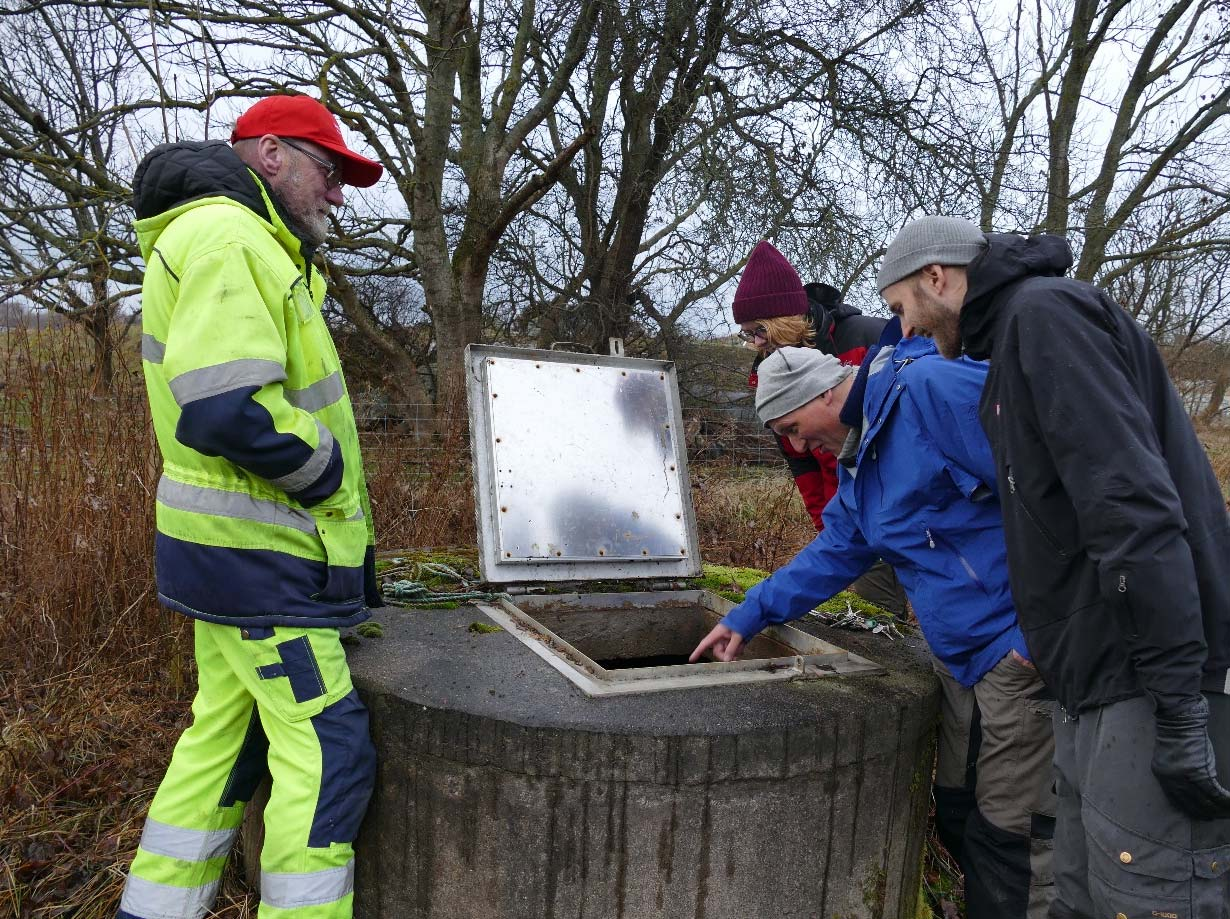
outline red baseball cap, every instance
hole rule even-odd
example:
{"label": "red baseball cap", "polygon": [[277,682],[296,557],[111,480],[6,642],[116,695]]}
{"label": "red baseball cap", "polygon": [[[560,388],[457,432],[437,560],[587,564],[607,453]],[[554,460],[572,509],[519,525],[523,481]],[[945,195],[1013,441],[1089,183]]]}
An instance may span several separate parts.
{"label": "red baseball cap", "polygon": [[231,142],[270,134],[290,138],[310,141],[340,156],[343,182],[354,187],[368,187],[376,183],[383,174],[383,166],[352,151],[346,146],[335,118],[322,103],[306,95],[277,95],[263,99],[252,106],[237,119],[231,135]]}

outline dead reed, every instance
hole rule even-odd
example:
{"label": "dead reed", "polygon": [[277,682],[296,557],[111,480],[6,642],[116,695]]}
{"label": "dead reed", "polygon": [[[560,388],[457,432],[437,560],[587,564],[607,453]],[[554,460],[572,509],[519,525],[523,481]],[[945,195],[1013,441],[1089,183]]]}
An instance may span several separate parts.
{"label": "dead reed", "polygon": [[1215,423],[1199,426],[1198,432],[1215,473],[1222,486],[1223,494],[1230,505],[1230,426],[1223,419]]}
{"label": "dead reed", "polygon": [[771,571],[785,563],[817,535],[791,477],[783,467],[699,466],[692,470],[693,499],[703,560],[713,564],[757,568]]}
{"label": "dead reed", "polygon": [[404,434],[371,432],[363,435],[363,456],[380,547],[389,550],[474,546],[476,542],[470,451],[464,434],[441,437],[433,434]]}
{"label": "dead reed", "polygon": [[114,388],[104,393],[91,392],[84,343],[70,331],[36,333],[14,329],[0,353],[0,606],[0,659],[7,667],[38,667],[51,672],[67,672],[96,657],[113,653],[126,657],[153,637],[167,635],[167,623],[154,602],[151,573],[152,517],[157,464],[135,360],[122,356]]}
{"label": "dead reed", "polygon": [[[154,490],[159,468],[134,344],[120,354],[113,389],[100,394],[89,389],[89,349],[71,328],[45,332],[11,331],[0,336],[0,919],[110,919],[147,807],[186,718],[195,681],[186,619],[160,609],[154,598],[152,560]],[[469,449],[463,437],[371,432],[364,434],[365,457],[378,534],[384,549],[473,547],[475,540]],[[693,466],[693,496],[703,557],[708,562],[772,570],[815,535],[795,489],[783,467]],[[255,903],[231,867],[214,915],[226,919],[251,919]],[[1204,438],[1223,482],[1230,481],[1230,436],[1216,430]]]}

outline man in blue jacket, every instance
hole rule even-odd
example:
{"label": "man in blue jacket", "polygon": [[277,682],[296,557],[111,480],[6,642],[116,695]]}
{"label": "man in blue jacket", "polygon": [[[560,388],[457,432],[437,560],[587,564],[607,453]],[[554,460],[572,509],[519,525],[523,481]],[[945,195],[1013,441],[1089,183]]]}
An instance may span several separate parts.
{"label": "man in blue jacket", "polygon": [[796,619],[841,590],[881,557],[896,569],[929,644],[944,689],[940,749],[935,785],[939,834],[964,869],[969,919],[1045,916],[1052,893],[1051,844],[1055,807],[1050,768],[1053,751],[1050,699],[1028,658],[1010,593],[994,466],[977,414],[987,366],[971,360],[945,362],[929,339],[908,338],[892,344],[901,327],[894,321],[857,380],[849,367],[814,349],[782,348],[761,363],[756,410],[767,426],[800,450],[820,446],[839,454],[839,490],[824,512],[825,526],[814,541],[774,575],[754,588],[698,645],[692,660],[710,652],[720,660],[734,660],[748,640],[768,625]]}

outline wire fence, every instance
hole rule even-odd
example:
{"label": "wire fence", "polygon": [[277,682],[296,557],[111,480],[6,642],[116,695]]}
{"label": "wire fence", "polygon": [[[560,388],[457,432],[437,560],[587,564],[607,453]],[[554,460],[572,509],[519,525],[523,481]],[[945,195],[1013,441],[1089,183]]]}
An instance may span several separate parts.
{"label": "wire fence", "polygon": [[[717,465],[731,467],[744,466],[755,467],[780,465],[782,457],[773,435],[755,420],[749,403],[685,406],[683,413],[685,442],[689,466]],[[434,407],[429,403],[393,403],[359,397],[354,402],[356,416],[366,451],[395,448],[405,457],[429,465],[445,450],[455,460],[458,447],[468,451],[467,420],[464,416],[438,424]],[[460,460],[468,463],[468,454]]]}

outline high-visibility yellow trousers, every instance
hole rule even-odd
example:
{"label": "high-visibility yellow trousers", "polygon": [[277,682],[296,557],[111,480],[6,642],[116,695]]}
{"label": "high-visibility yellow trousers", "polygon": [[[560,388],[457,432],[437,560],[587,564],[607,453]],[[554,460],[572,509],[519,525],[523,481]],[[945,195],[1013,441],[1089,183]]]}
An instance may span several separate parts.
{"label": "high-visibility yellow trousers", "polygon": [[261,858],[261,919],[351,919],[353,890],[353,842],[374,784],[375,754],[368,732],[368,713],[355,693],[337,630],[281,627],[247,628],[196,621],[194,646],[200,684],[192,706],[193,722],[178,741],[168,771],[154,799],[123,894],[117,919],[200,919],[211,909],[230,847],[239,828],[244,807],[267,772],[272,778]]}

